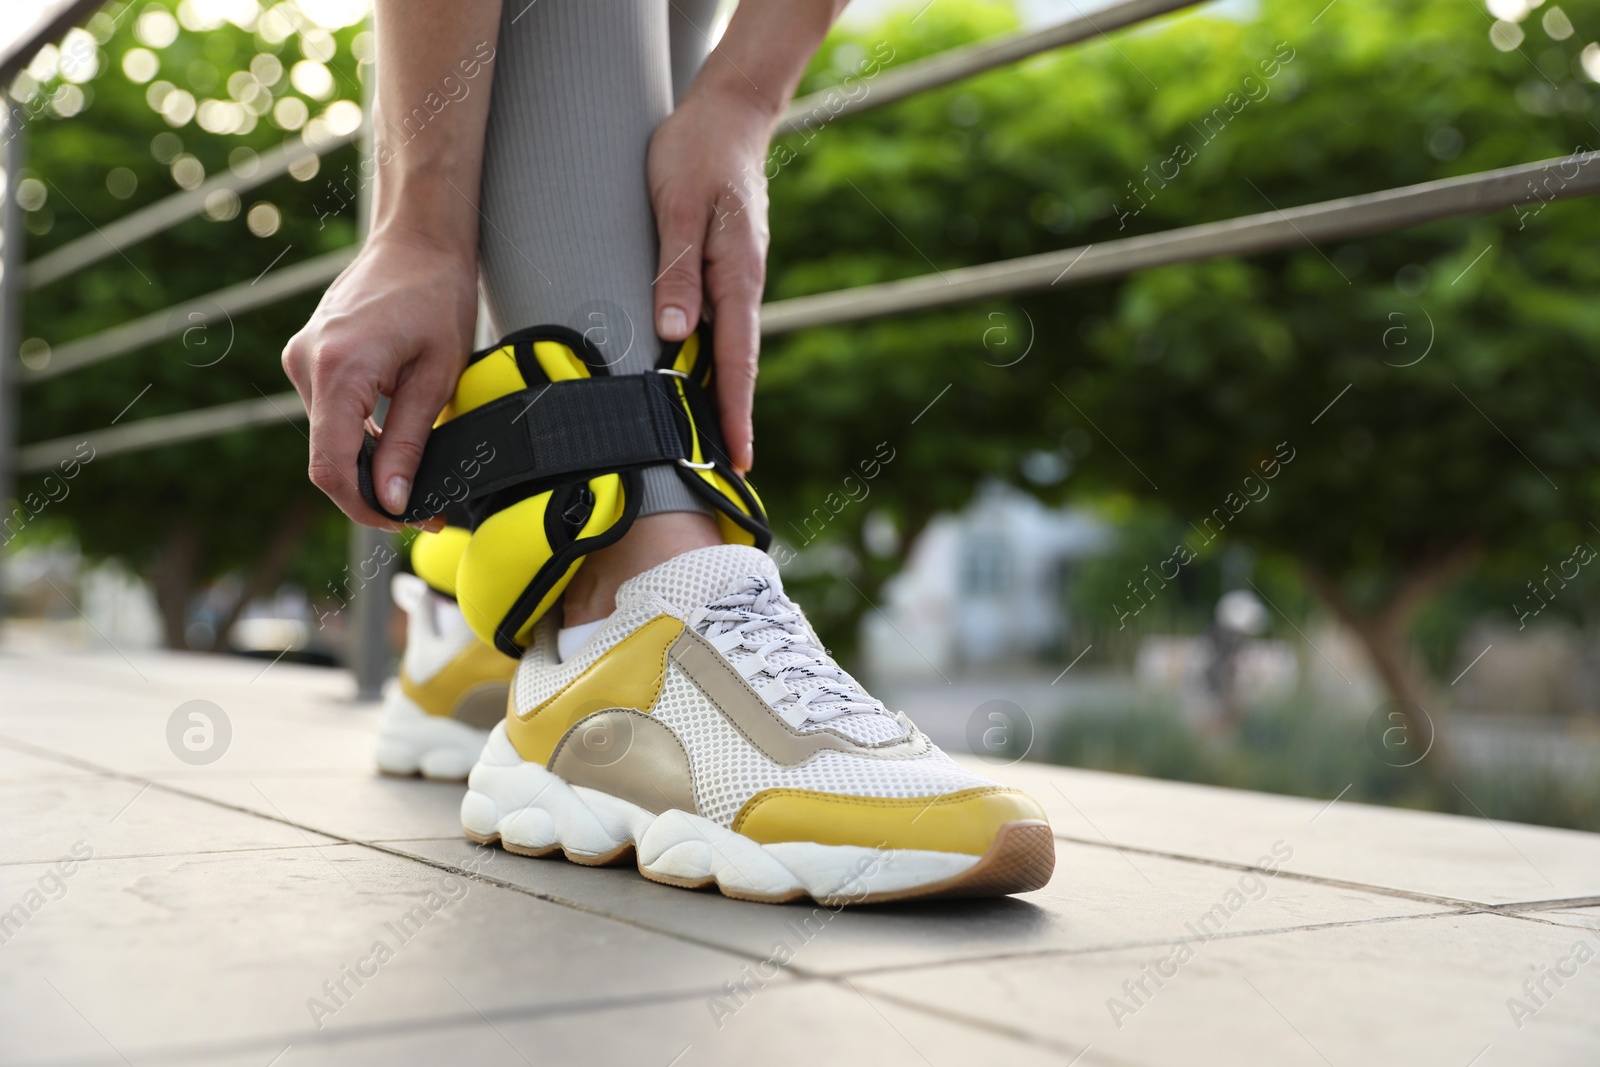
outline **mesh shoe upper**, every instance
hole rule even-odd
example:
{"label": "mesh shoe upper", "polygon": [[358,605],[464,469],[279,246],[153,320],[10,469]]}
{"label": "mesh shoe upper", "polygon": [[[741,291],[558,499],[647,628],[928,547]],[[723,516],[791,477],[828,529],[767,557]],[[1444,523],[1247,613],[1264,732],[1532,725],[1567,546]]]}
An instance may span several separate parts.
{"label": "mesh shoe upper", "polygon": [[904,715],[890,712],[829,657],[796,605],[785,596],[774,560],[754,548],[726,545],[685,553],[628,581],[617,593],[617,612],[568,662],[556,663],[554,622],[542,621],[517,671],[512,711],[523,714],[550,699],[650,619],[663,615],[678,619],[706,639],[789,729],[800,735],[825,732],[849,742],[787,766],[774,760],[738,728],[682,665],[668,660],[659,696],[648,714],[671,729],[689,755],[700,814],[728,826],[748,799],[768,789],[793,789],[867,797],[934,797],[995,784],[962,768],[919,734]]}

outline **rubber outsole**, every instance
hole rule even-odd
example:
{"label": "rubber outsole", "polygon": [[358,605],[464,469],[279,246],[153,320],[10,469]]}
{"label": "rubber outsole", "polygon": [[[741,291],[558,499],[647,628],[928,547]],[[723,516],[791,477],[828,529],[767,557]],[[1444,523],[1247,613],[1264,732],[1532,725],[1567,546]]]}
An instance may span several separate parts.
{"label": "rubber outsole", "polygon": [[730,899],[777,904],[812,898],[820,905],[893,903],[902,901],[1003,896],[1038,890],[1048,883],[1054,868],[1054,838],[1048,823],[1029,821],[1003,824],[990,848],[970,869],[944,880],[917,887],[875,893],[814,896],[803,888],[777,894],[761,894],[721,884],[713,874],[690,880],[652,871],[638,862],[637,847],[630,841],[608,852],[594,855],[570,852],[559,844],[540,849],[524,848],[504,841],[499,834],[480,835],[464,828],[463,835],[481,845],[497,845],[510,854],[533,858],[550,858],[559,853],[565,860],[585,866],[616,866],[633,857],[639,874],[650,881],[677,888],[700,890],[715,888]]}
{"label": "rubber outsole", "polygon": [[922,850],[882,849],[798,841],[763,844],[698,815],[674,809],[654,813],[610,794],[572,785],[539,764],[522,762],[497,726],[472,774],[462,804],[463,835],[479,844],[498,845],[509,853],[536,858],[561,856],[584,866],[612,866],[631,860],[647,880],[683,889],[716,889],[729,898],[765,903],[783,903],[809,898],[825,906],[949,898],[999,896],[1036,890],[1047,884],[1054,868],[1054,839],[1048,823],[1037,819],[1004,823],[982,856]]}
{"label": "rubber outsole", "polygon": [[482,750],[488,732],[453,719],[429,715],[399,692],[398,687],[391,687],[380,716],[375,751],[375,763],[380,774],[391,777],[406,778],[419,776],[432,781],[457,782],[465,780]]}

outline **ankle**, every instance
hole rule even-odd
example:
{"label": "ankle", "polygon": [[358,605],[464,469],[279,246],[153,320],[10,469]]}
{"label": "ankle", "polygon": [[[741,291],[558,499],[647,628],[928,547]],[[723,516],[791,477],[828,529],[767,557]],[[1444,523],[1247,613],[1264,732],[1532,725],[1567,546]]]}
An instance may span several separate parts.
{"label": "ankle", "polygon": [[711,517],[695,512],[665,512],[640,517],[619,541],[589,555],[562,596],[562,618],[564,626],[574,626],[602,619],[614,612],[616,592],[628,579],[688,551],[722,544],[723,540],[716,522]]}

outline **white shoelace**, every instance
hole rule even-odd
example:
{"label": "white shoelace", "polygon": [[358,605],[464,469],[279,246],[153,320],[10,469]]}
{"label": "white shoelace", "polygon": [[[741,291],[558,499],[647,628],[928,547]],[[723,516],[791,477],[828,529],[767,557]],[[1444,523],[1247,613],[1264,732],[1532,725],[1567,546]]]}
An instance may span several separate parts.
{"label": "white shoelace", "polygon": [[883,715],[900,722],[901,716],[890,714],[883,704],[863,691],[853,678],[832,662],[814,642],[799,608],[763,577],[749,576],[731,591],[695,613],[690,622],[734,666],[783,719],[796,729],[850,714]]}

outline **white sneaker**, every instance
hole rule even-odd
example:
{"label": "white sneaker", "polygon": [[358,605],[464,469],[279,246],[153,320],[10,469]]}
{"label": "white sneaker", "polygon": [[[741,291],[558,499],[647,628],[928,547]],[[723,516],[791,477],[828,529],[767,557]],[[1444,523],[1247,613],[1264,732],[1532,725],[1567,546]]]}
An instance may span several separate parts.
{"label": "white sneaker", "polygon": [[685,889],[715,885],[728,896],[775,903],[808,895],[824,905],[940,896],[987,896],[1029,891],[1046,885],[1054,866],[1053,836],[1042,808],[1026,795],[973,774],[946,756],[901,713],[891,713],[828,657],[797,607],[785,596],[772,558],[750,547],[722,546],[684,554],[623,584],[614,615],[566,662],[557,662],[554,623],[543,620],[517,670],[507,716],[491,732],[461,805],[466,836],[524,855],[563,854],[581,864],[606,864],[634,854],[642,875]]}
{"label": "white sneaker", "polygon": [[474,636],[455,602],[431,590],[421,578],[403,573],[394,576],[390,590],[394,600],[408,615],[407,642],[399,677],[388,686],[378,728],[376,762],[383,773],[406,776],[417,774],[433,779],[458,781],[464,779],[483,748],[490,727],[505,717],[509,685],[517,663]]}

